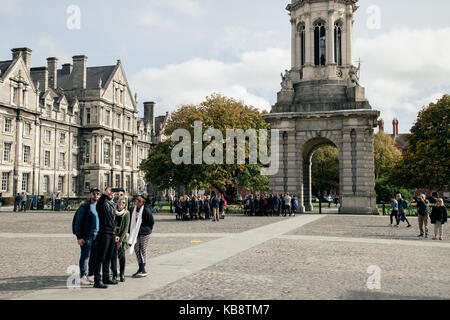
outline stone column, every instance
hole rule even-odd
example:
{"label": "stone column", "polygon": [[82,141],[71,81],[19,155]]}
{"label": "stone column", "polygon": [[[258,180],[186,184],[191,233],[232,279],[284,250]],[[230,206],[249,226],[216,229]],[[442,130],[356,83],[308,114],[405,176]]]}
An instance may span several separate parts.
{"label": "stone column", "polygon": [[[348,65],[352,65],[352,39],[353,19],[353,14],[351,13],[347,13],[346,16],[346,55],[347,63]],[[350,6],[350,10],[352,10],[351,8]]]}
{"label": "stone column", "polygon": [[309,155],[307,159],[303,159],[303,178],[304,192],[303,197],[304,195],[304,201],[305,211],[309,212],[313,211],[312,198],[312,188],[311,183],[312,185],[311,172],[312,164],[311,159],[312,155]]}
{"label": "stone column", "polygon": [[327,34],[328,32],[327,39],[327,55],[326,53],[327,59],[327,64],[329,65],[333,65],[337,63],[335,63],[334,52],[334,20],[333,13],[334,15],[334,10],[329,10],[328,13],[328,29]]}
{"label": "stone column", "polygon": [[285,159],[286,161],[285,166],[287,182],[286,180],[287,193],[294,194],[298,191],[298,186],[299,174],[297,166],[297,155],[296,138],[296,134],[295,129],[290,129],[287,133],[287,150],[284,150]]}
{"label": "stone column", "polygon": [[290,23],[291,21],[291,67],[293,70],[296,66],[297,57],[297,53],[296,38],[297,33],[296,28],[296,19],[292,18],[291,17]]}
{"label": "stone column", "polygon": [[312,41],[313,39],[310,34],[313,34],[313,30],[311,24],[311,17],[310,13],[306,13],[305,16],[305,65],[310,66],[314,65],[313,64],[313,56],[314,58],[313,51],[313,46],[314,42]]}

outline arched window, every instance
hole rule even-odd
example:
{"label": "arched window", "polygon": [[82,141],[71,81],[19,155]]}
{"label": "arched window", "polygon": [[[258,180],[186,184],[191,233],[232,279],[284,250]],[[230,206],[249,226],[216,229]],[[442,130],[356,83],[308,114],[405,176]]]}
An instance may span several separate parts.
{"label": "arched window", "polygon": [[342,66],[342,28],[340,24],[336,22],[334,30],[334,44],[335,50],[334,54],[335,62],[336,63],[340,66]]}
{"label": "arched window", "polygon": [[304,66],[305,64],[306,52],[306,39],[305,26],[303,25],[299,27],[300,45],[300,50],[301,62],[301,66]]}
{"label": "arched window", "polygon": [[321,65],[322,66],[326,65],[326,30],[325,26],[323,22],[318,22],[315,26],[314,32],[315,46],[315,65],[317,66]]}

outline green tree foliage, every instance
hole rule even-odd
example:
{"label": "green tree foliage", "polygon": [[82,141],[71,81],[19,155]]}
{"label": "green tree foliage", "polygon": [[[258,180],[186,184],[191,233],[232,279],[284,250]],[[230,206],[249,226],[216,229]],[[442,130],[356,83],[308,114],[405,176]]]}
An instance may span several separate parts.
{"label": "green tree foliage", "polygon": [[[148,159],[141,164],[141,169],[145,172],[147,181],[161,188],[185,186],[189,189],[206,189],[215,188],[225,195],[229,201],[233,201],[238,190],[242,189],[251,190],[268,190],[268,177],[260,175],[261,165],[248,165],[249,152],[247,143],[245,152],[246,164],[242,165],[235,164],[231,165],[225,164],[226,150],[226,143],[222,140],[224,152],[224,164],[208,164],[175,165],[171,160],[171,152],[175,145],[171,140],[157,146],[151,153]],[[165,130],[164,135],[169,136],[177,129],[187,129],[194,138],[194,122],[199,121],[203,122],[203,133],[210,127],[221,130],[225,141],[226,129],[241,129],[245,131],[249,129],[268,129],[269,125],[264,120],[261,113],[256,109],[233,99],[214,94],[199,105],[187,105],[172,113]],[[209,143],[203,142],[203,150]],[[237,151],[235,145],[235,160]],[[192,151],[192,163],[194,158]],[[194,149],[192,140],[192,150]]]}
{"label": "green tree foliage", "polygon": [[397,194],[401,194],[403,198],[411,202],[412,198],[411,194],[405,189],[401,187],[390,185],[385,179],[381,178],[375,180],[375,187],[377,198],[377,203],[389,203],[390,201],[390,197],[391,195],[396,196]]}
{"label": "green tree foliage", "polygon": [[319,191],[322,196],[324,191],[335,189],[339,189],[339,167],[338,148],[331,146],[323,146],[315,151],[312,157],[312,186],[313,190]]}
{"label": "green tree foliage", "polygon": [[387,177],[395,166],[401,159],[402,155],[400,151],[396,148],[392,139],[390,135],[388,135],[383,132],[379,132],[374,135],[374,147],[375,169],[375,176],[378,180],[378,178]]}
{"label": "green tree foliage", "polygon": [[411,133],[407,139],[410,144],[406,152],[401,161],[397,164],[389,178],[390,184],[400,185],[410,189],[419,188],[438,189],[442,190],[449,184],[450,178],[450,103],[450,95],[445,95],[436,103],[432,103],[427,107],[420,111],[416,122],[412,128]]}

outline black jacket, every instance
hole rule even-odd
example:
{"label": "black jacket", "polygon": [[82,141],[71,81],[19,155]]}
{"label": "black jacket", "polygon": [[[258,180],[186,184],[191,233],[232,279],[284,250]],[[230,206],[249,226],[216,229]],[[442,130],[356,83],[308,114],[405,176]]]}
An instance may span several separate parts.
{"label": "black jacket", "polygon": [[427,216],[428,214],[428,207],[429,209],[428,201],[426,202],[422,201],[418,201],[417,205],[418,213],[419,215],[423,216]]}
{"label": "black jacket", "polygon": [[142,220],[139,232],[138,236],[139,235],[140,236],[151,235],[154,224],[154,218],[151,209],[151,207],[147,206],[145,206],[142,216]]}
{"label": "black jacket", "polygon": [[432,212],[430,216],[431,223],[435,225],[436,221],[440,222],[444,225],[447,221],[447,211],[444,205],[439,207],[433,207]]}
{"label": "black jacket", "polygon": [[98,202],[96,207],[97,209],[99,220],[99,234],[115,234],[116,230],[116,216],[115,212],[114,203],[108,199],[106,195],[102,195]]}

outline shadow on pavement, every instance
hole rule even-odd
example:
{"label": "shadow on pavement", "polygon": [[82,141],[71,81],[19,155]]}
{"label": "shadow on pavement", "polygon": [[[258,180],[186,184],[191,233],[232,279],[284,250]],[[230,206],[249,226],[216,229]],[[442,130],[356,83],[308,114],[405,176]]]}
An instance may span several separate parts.
{"label": "shadow on pavement", "polygon": [[6,278],[0,279],[0,292],[7,291],[28,291],[33,290],[52,289],[56,289],[67,288],[66,283],[68,276],[23,276],[25,277]]}

